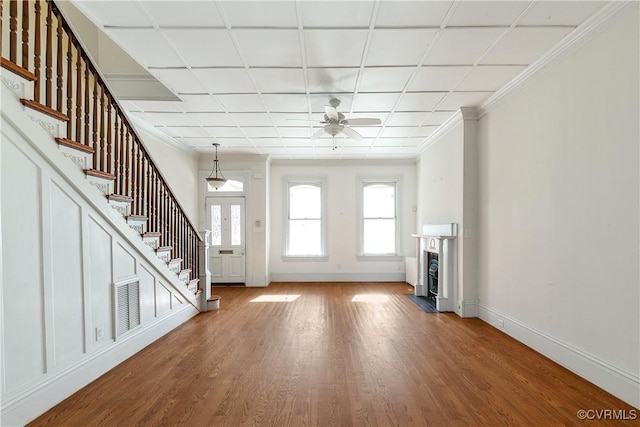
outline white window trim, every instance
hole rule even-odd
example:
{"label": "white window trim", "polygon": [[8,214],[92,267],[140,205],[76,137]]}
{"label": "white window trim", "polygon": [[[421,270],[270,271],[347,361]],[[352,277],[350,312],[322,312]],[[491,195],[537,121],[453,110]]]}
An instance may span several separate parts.
{"label": "white window trim", "polygon": [[[326,224],[327,220],[326,216],[327,210],[327,193],[326,176],[285,176],[283,179],[283,208],[284,236],[282,261],[308,261],[315,262],[328,260],[327,251],[327,229]],[[289,255],[289,187],[302,184],[313,185],[320,186],[321,192],[321,254],[316,256],[308,255]]]}
{"label": "white window trim", "polygon": [[[401,208],[402,204],[402,175],[373,175],[371,176],[358,176],[356,189],[357,213],[357,229],[358,247],[357,260],[362,261],[396,261],[404,259],[402,255],[401,247],[402,241],[402,212]],[[364,254],[364,229],[363,206],[363,190],[365,185],[373,183],[388,184],[395,183],[395,207],[396,217],[395,254]]]}

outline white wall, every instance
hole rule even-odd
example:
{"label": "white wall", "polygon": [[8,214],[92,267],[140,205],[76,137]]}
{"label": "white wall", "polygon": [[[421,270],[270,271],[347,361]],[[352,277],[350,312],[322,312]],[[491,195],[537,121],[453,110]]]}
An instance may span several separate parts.
{"label": "white wall", "polygon": [[[1,413],[3,425],[23,425],[197,313],[195,296],[188,294],[181,283],[142,241],[139,234],[127,226],[121,214],[108,205],[103,194],[87,182],[81,169],[61,153],[37,113],[23,109],[15,95],[2,85],[2,140],[0,146],[1,255],[0,268],[2,284],[0,293],[1,345]],[[133,276],[140,280],[141,327],[116,338],[114,308],[114,283]],[[96,328],[102,329],[102,337],[97,336]],[[3,79],[12,77],[3,73]]]}
{"label": "white wall", "polygon": [[[405,263],[402,257],[389,260],[359,260],[357,256],[358,241],[357,202],[357,177],[388,176],[400,176],[402,181],[401,198],[401,210],[402,242],[400,248],[401,256],[414,256],[415,248],[415,240],[409,236],[416,231],[416,215],[413,209],[416,205],[416,168],[413,161],[361,162],[341,161],[316,161],[312,162],[274,161],[271,166],[270,187],[270,272],[273,281],[348,281],[369,280],[374,281],[405,280]],[[284,181],[287,176],[303,177],[308,176],[326,176],[327,230],[327,249],[328,261],[300,261],[284,260],[284,227],[286,219]]]}
{"label": "white wall", "polygon": [[479,277],[480,318],[500,327],[504,321],[504,330],[637,407],[640,403],[639,234],[639,52],[638,11],[636,3],[632,13],[559,63],[545,69],[514,96],[479,120]]}
{"label": "white wall", "polygon": [[170,141],[168,137],[154,130],[150,130],[147,126],[136,120],[131,120],[144,145],[176,198],[193,224],[197,224],[199,203],[198,192],[198,156],[194,153],[179,147],[178,143]]}

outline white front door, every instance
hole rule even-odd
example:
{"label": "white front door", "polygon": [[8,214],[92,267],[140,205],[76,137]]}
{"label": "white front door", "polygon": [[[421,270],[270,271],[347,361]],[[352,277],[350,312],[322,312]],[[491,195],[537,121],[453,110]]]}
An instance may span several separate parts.
{"label": "white front door", "polygon": [[211,283],[245,283],[245,201],[243,197],[227,197],[211,198],[206,198],[207,225],[211,231],[210,262]]}

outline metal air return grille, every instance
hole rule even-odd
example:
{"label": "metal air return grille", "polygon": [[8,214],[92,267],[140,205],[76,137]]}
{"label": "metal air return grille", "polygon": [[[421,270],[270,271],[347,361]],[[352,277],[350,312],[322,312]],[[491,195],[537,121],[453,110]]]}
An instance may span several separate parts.
{"label": "metal air return grille", "polygon": [[140,306],[140,282],[138,277],[115,284],[116,293],[115,297],[116,303],[116,338],[141,325]]}

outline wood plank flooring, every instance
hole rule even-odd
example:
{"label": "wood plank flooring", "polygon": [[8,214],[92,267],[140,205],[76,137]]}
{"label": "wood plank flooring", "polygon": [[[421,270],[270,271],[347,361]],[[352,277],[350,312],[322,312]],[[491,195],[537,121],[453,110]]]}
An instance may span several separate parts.
{"label": "wood plank flooring", "polygon": [[[220,310],[198,315],[33,421],[32,426],[145,426],[150,425],[217,426],[484,426],[639,425],[638,420],[579,420],[578,410],[626,410],[627,416],[640,412],[478,319],[462,319],[454,314],[426,314],[405,296],[413,289],[405,283],[273,283],[267,288],[214,288],[214,293],[222,296]],[[252,302],[256,297],[265,296],[300,295],[291,302]],[[378,298],[366,297],[354,302],[354,297],[379,293]]]}

